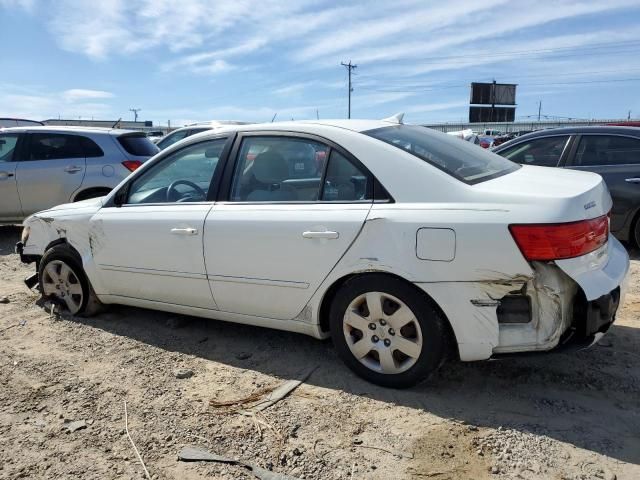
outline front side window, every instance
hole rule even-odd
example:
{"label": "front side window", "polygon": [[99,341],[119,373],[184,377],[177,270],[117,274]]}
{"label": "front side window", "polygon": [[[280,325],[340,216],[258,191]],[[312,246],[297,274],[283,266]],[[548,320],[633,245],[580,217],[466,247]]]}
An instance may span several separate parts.
{"label": "front side window", "polygon": [[186,147],[173,153],[135,179],[129,186],[127,204],[201,202],[207,200],[210,184],[219,164],[219,160],[226,143],[227,139],[215,139]]}
{"label": "front side window", "polygon": [[500,152],[501,155],[510,160],[519,164],[543,166],[557,167],[570,136],[550,136],[552,137],[538,138],[523,142],[513,146]]}
{"label": "front side window", "polygon": [[18,134],[5,134],[0,136],[0,162],[8,162],[12,161],[14,152],[18,141]]}
{"label": "front side window", "polygon": [[627,137],[600,135],[583,135],[578,146],[576,153],[575,164],[583,166],[611,165],[640,164],[640,139]]}
{"label": "front side window", "polygon": [[244,137],[239,150],[231,191],[231,201],[242,202],[307,201],[319,200],[321,180],[328,155],[329,147],[313,140],[298,138],[276,136]]}
{"label": "front side window", "polygon": [[468,142],[462,142],[457,138],[421,126],[397,125],[361,132],[367,135],[405,151],[421,159],[461,181],[472,184],[498,177],[514,171],[521,167],[493,153],[476,147]]}
{"label": "front side window", "polygon": [[84,158],[85,156],[79,136],[55,133],[34,133],[29,135],[29,147],[27,156],[27,160],[37,161],[38,160],[47,160],[77,158]]}

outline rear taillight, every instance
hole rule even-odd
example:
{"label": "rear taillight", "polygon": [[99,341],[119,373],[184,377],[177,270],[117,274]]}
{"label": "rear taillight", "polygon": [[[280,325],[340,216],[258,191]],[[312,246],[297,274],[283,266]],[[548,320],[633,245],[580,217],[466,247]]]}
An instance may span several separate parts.
{"label": "rear taillight", "polygon": [[577,257],[596,250],[607,242],[609,230],[609,220],[607,215],[593,219],[575,222],[558,224],[530,224],[510,225],[509,230],[525,258],[530,261],[536,260],[543,261],[556,260]]}
{"label": "rear taillight", "polygon": [[126,167],[129,171],[133,172],[134,171],[142,165],[142,162],[137,160],[127,160],[122,162],[122,165]]}

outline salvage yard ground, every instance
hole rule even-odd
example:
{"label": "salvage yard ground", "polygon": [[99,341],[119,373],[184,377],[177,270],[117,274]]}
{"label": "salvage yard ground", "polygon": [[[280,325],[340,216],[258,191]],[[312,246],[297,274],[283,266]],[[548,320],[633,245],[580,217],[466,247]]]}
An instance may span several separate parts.
{"label": "salvage yard ground", "polygon": [[[386,390],[356,378],[338,359],[331,344],[295,334],[117,306],[94,318],[56,318],[36,305],[37,295],[28,291],[21,281],[34,267],[22,265],[12,250],[20,229],[0,227],[0,295],[9,301],[0,305],[0,478],[144,478],[143,471],[125,433],[124,401],[128,407],[129,430],[153,479],[254,479],[245,467],[215,463],[182,463],[176,456],[183,446],[196,446],[217,454],[244,459],[269,470],[305,479],[480,479],[485,478],[640,479],[640,263],[632,260],[632,278],[626,303],[609,335],[596,347],[580,353],[527,356],[480,363],[446,365],[431,381],[406,391]],[[243,398],[298,377],[305,369],[316,366],[311,376],[288,397],[251,418],[209,403]]]}

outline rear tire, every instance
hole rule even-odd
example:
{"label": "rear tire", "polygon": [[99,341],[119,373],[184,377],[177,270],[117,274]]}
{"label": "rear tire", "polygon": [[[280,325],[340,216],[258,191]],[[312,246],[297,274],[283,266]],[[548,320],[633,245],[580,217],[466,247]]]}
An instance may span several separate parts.
{"label": "rear tire", "polygon": [[425,296],[412,285],[400,279],[383,274],[369,274],[350,278],[335,295],[330,310],[330,325],[333,342],[340,357],[357,375],[373,383],[389,388],[408,388],[425,380],[444,363],[448,342],[446,322]]}
{"label": "rear tire", "polygon": [[638,248],[640,248],[640,213],[635,220],[630,230],[629,235],[629,243]]}
{"label": "rear tire", "polygon": [[38,276],[42,297],[52,301],[73,315],[91,316],[97,313],[102,309],[102,305],[97,298],[90,284],[82,267],[82,262],[78,254],[66,244],[61,244],[53,247],[46,251],[39,263]]}

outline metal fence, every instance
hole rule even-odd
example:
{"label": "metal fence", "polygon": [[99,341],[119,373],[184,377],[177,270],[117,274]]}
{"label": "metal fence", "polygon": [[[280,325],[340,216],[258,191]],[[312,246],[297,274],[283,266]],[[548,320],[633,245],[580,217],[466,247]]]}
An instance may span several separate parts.
{"label": "metal fence", "polygon": [[[562,120],[524,121],[505,123],[498,122],[484,123],[448,123],[424,124],[423,126],[444,132],[450,132],[470,129],[478,133],[484,132],[486,130],[495,130],[503,133],[563,127],[572,126],[579,126],[600,125],[629,123],[630,121],[626,119],[593,119],[589,120]],[[633,122],[639,125],[640,127],[640,122]]]}

